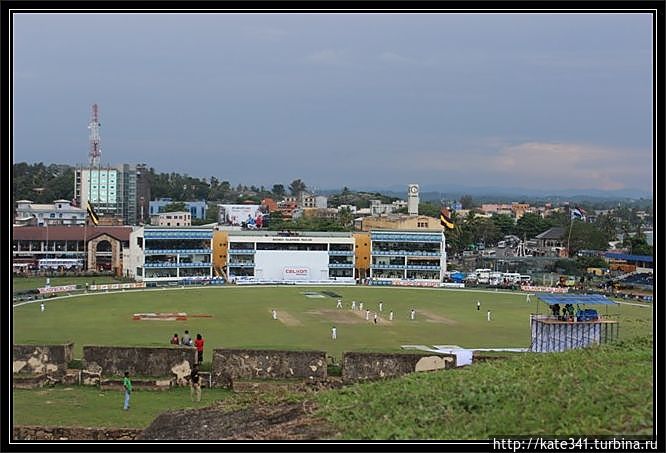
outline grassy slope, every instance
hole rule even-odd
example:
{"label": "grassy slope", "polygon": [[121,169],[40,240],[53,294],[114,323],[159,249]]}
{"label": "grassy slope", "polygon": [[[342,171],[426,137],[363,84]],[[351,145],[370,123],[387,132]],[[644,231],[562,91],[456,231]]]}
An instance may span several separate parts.
{"label": "grassy slope", "polygon": [[619,344],[553,354],[523,354],[504,361],[486,362],[459,370],[413,374],[400,379],[356,385],[318,395],[322,415],[337,426],[345,439],[485,439],[505,435],[558,435],[653,434],[652,337],[635,337]]}
{"label": "grassy slope", "polygon": [[202,402],[191,402],[189,388],[179,388],[166,391],[151,391],[137,390],[132,393],[129,411],[122,411],[124,396],[122,390],[109,390],[101,391],[97,388],[84,386],[68,387],[56,386],[58,387],[33,390],[14,389],[13,394],[13,424],[21,425],[104,427],[145,428],[160,414],[168,410],[173,410],[205,407],[216,401],[227,398],[232,392],[221,389],[202,389]]}
{"label": "grassy slope", "polygon": [[[83,344],[165,346],[174,332],[182,333],[186,328],[193,334],[201,332],[206,340],[206,361],[210,360],[210,350],[221,347],[312,349],[323,350],[339,359],[343,351],[373,350],[378,351],[400,351],[400,344],[455,344],[465,347],[528,347],[530,340],[528,319],[536,304],[526,303],[523,294],[481,293],[469,291],[374,288],[361,287],[321,288],[342,294],[346,309],[337,311],[335,298],[309,299],[301,293],[318,289],[305,287],[251,288],[224,287],[215,288],[175,290],[133,291],[67,298],[46,301],[46,312],[41,313],[36,303],[13,308],[13,343],[75,343],[75,357],[81,357]],[[623,339],[652,330],[652,309],[631,306],[611,307],[611,312],[621,311],[623,322],[620,332]],[[366,307],[376,311],[379,300],[384,300],[384,316],[394,309],[395,319],[392,324],[376,325],[357,316],[355,324],[340,323],[332,319],[343,312],[347,316],[351,314],[348,308],[352,299],[364,301]],[[132,314],[138,312],[179,312],[211,314],[213,318],[191,318],[187,321],[132,321]],[[286,313],[300,325],[289,325],[271,319],[270,309],[277,308],[279,318]],[[448,319],[450,323],[434,322],[424,316],[424,311]],[[333,342],[329,336],[332,324],[337,326],[338,339]],[[408,313],[413,306],[417,311],[416,321],[409,321]],[[495,320],[486,322],[486,312],[490,308]],[[482,302],[482,311],[477,311],[475,305],[477,298]]]}

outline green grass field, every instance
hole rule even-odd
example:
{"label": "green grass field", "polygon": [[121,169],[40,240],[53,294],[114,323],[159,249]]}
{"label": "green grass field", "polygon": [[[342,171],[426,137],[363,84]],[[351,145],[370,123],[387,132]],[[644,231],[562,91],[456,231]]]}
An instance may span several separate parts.
{"label": "green grass field", "polygon": [[122,411],[124,395],[121,390],[101,390],[96,387],[82,386],[69,387],[57,386],[52,388],[34,389],[29,390],[13,389],[13,424],[24,425],[100,427],[133,428],[143,428],[149,425],[154,418],[165,411],[206,407],[229,396],[231,391],[223,389],[203,389],[201,402],[191,402],[189,388],[176,388],[166,391],[144,390],[138,389],[132,393],[129,411]]}
{"label": "green grass field", "polygon": [[[206,340],[204,362],[210,361],[212,348],[232,348],[308,349],[322,350],[339,360],[343,351],[400,351],[400,346],[411,344],[438,345],[457,345],[468,348],[483,347],[528,347],[530,342],[529,315],[538,308],[534,296],[528,304],[524,294],[465,290],[387,288],[375,287],[228,287],[152,290],[89,295],[47,300],[45,312],[41,313],[37,302],[15,307],[13,311],[13,343],[43,344],[75,342],[75,358],[81,358],[82,345],[167,346],[173,333],[181,334],[187,328],[193,336],[200,332]],[[619,305],[608,308],[608,314],[621,314],[620,337],[625,338],[652,332],[652,309],[628,305]],[[186,321],[132,321],[132,314],[141,312],[181,312],[211,315],[211,318],[190,318]],[[380,299],[385,304],[378,325],[365,320],[364,312],[350,310],[351,300],[362,301],[366,309],[376,312]],[[302,293],[332,291],[341,296],[345,308],[336,310],[336,297],[310,298]],[[334,324],[337,328],[337,340],[331,340],[331,328]],[[416,311],[416,319],[411,321],[408,314],[413,307]],[[270,313],[274,307],[277,311],[279,320],[273,320]],[[394,322],[388,322],[388,312],[394,310]],[[491,309],[493,320],[487,322],[486,311]],[[481,311],[476,310],[476,300],[481,301]],[[546,309],[545,304],[538,304],[542,314]],[[603,306],[600,311],[604,315],[607,309]]]}

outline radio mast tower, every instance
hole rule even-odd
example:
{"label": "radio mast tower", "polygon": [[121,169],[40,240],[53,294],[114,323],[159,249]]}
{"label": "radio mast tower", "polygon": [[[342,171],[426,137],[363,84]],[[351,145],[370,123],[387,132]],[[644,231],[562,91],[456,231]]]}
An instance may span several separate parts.
{"label": "radio mast tower", "polygon": [[89,138],[90,148],[89,153],[90,163],[90,167],[99,166],[101,154],[99,129],[100,125],[98,115],[98,105],[93,103],[91,117],[88,127],[89,131]]}

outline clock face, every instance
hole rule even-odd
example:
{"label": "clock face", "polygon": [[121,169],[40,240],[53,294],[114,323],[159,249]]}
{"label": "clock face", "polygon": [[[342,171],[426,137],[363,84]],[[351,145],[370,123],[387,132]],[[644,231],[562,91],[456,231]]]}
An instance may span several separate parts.
{"label": "clock face", "polygon": [[416,186],[411,186],[410,188],[410,192],[414,194],[416,194],[418,191],[418,187]]}

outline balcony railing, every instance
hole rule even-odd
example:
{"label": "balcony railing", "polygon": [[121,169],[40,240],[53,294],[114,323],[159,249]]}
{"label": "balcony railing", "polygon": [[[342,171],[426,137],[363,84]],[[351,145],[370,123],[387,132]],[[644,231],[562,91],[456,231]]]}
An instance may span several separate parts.
{"label": "balcony railing", "polygon": [[145,263],[143,268],[194,268],[211,267],[211,263],[209,262],[182,263],[160,262],[153,262],[151,263]]}
{"label": "balcony railing", "polygon": [[384,251],[374,250],[370,253],[373,255],[382,256],[441,256],[441,252],[414,251],[409,251],[403,250],[395,251],[397,250],[388,251]]}
{"label": "balcony railing", "polygon": [[254,254],[257,252],[253,249],[229,249],[229,254],[236,254],[234,255],[241,254]]}
{"label": "balcony railing", "polygon": [[328,254],[331,256],[353,256],[355,252],[351,251],[333,250],[329,250]]}
{"label": "balcony railing", "polygon": [[150,255],[171,254],[210,254],[213,250],[209,248],[205,248],[203,249],[146,249],[144,252],[145,255]]}

